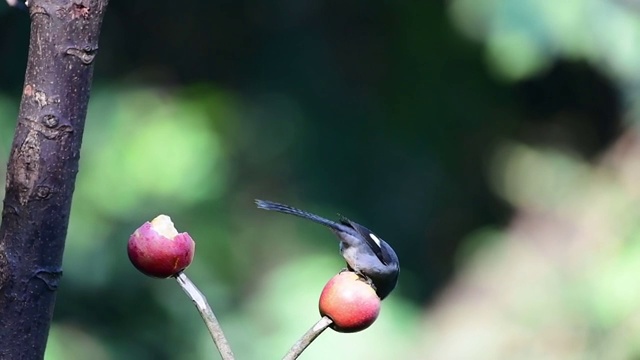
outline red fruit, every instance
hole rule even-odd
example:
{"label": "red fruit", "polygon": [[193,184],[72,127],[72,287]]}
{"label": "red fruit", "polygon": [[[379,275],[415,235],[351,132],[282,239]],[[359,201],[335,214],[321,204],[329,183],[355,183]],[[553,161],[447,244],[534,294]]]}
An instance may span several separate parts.
{"label": "red fruit", "polygon": [[166,278],[170,276],[175,275],[189,266],[193,259],[195,250],[195,243],[188,233],[178,233],[169,217],[165,215],[160,215],[150,222],[146,222],[131,235],[128,242],[128,255],[130,260],[137,269],[147,275],[160,278]]}
{"label": "red fruit", "polygon": [[355,273],[348,271],[344,271],[333,277],[325,286],[320,296],[319,307],[322,316],[327,316],[333,320],[332,328],[339,332],[355,332],[363,330],[370,326],[377,319],[380,309],[380,305],[381,301],[372,287],[364,281]]}

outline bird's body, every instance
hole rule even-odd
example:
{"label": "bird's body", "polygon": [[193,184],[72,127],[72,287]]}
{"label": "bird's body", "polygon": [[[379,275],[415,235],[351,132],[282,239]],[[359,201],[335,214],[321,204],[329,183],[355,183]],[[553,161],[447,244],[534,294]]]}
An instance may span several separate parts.
{"label": "bird's body", "polygon": [[282,204],[261,200],[256,200],[257,208],[289,214],[310,220],[328,227],[336,234],[340,241],[340,251],[350,269],[369,280],[375,288],[380,299],[384,299],[396,286],[399,272],[399,261],[393,249],[385,242],[368,229],[343,217],[338,222],[332,221],[314,214]]}

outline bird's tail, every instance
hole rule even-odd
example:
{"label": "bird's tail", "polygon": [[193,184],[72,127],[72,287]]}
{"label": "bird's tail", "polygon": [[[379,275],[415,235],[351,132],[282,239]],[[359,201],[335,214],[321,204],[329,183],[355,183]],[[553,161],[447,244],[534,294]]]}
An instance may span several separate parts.
{"label": "bird's tail", "polygon": [[258,208],[266,210],[275,211],[296,216],[307,219],[326,226],[334,230],[340,231],[344,231],[344,225],[338,223],[308,212],[286,205],[269,201],[262,200],[256,199],[255,202]]}

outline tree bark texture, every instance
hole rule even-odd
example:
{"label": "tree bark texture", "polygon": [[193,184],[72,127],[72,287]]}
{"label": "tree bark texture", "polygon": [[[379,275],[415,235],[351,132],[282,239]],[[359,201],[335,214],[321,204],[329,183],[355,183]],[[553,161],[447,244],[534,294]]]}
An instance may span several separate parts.
{"label": "tree bark texture", "polygon": [[93,63],[97,51],[100,28],[108,0],[30,0],[31,30],[28,61],[19,114],[7,170],[6,191],[0,229],[0,359],[43,359],[59,281],[62,275],[62,257],[76,175],[93,70]]}

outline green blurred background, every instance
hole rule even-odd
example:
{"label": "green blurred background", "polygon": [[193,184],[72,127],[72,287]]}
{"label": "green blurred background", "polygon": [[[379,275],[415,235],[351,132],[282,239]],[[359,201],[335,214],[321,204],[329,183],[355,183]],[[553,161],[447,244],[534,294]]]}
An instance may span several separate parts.
{"label": "green blurred background", "polygon": [[[253,198],[281,201],[330,217],[337,211],[373,229],[396,249],[403,265],[398,289],[384,303],[379,320],[368,330],[355,334],[324,333],[301,357],[311,359],[638,359],[640,350],[640,143],[635,124],[640,117],[640,1],[624,0],[276,1],[111,1],[103,27],[64,261],[64,277],[59,291],[46,359],[208,359],[215,350],[192,304],[172,280],[152,280],[135,271],[126,255],[126,240],[139,225],[161,213],[170,214],[179,230],[189,232],[197,242],[196,258],[187,273],[209,298],[239,359],[278,359],[317,319],[317,298],[325,282],[343,266],[332,234],[317,225],[254,209]],[[0,158],[6,163],[17,115],[28,48],[29,16],[0,2]]]}

